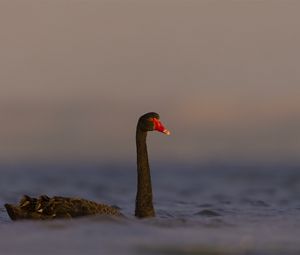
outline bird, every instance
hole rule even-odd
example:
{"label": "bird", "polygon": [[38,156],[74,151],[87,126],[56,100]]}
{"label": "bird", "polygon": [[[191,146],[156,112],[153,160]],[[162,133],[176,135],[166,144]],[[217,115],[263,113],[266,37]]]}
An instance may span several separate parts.
{"label": "bird", "polygon": [[[20,220],[40,220],[63,219],[68,219],[85,216],[93,215],[116,216],[124,217],[119,208],[112,206],[97,203],[86,199],[57,196],[50,197],[46,195],[42,195],[36,198],[24,194],[18,205],[5,204],[5,207],[9,216],[13,221]],[[137,189],[135,205],[135,217],[140,218],[155,217],[155,212],[153,204],[153,200],[151,179],[147,148],[146,140],[148,131],[158,131],[167,135],[170,135],[170,131],[166,129],[160,120],[159,114],[154,112],[149,112],[142,115],[138,120],[136,128],[136,142],[137,164]]]}

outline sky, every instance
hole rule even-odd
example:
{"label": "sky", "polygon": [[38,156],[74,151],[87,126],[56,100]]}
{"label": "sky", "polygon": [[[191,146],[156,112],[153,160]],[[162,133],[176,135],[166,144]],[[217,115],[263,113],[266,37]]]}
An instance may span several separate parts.
{"label": "sky", "polygon": [[181,162],[299,162],[300,142],[300,1],[194,0],[181,1],[175,0],[42,0],[0,0],[0,162],[71,161],[105,161],[135,162],[135,128],[138,117],[145,112],[154,111],[160,113],[162,121],[173,134],[168,137],[158,133],[150,133],[148,140],[150,159]]}

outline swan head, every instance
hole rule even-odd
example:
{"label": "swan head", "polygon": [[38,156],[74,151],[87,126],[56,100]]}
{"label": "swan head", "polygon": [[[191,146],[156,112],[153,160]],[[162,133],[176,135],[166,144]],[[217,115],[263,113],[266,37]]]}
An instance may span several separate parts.
{"label": "swan head", "polygon": [[170,135],[170,131],[166,129],[162,123],[161,123],[159,114],[158,114],[154,112],[150,112],[141,116],[139,119],[138,125],[140,129],[146,132],[149,131],[158,131],[163,133],[167,135]]}

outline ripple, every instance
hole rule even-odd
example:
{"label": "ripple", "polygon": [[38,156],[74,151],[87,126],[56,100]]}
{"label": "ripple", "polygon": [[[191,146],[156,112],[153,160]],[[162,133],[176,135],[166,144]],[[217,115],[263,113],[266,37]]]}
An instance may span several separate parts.
{"label": "ripple", "polygon": [[202,208],[213,207],[213,204],[206,203],[198,205],[198,207]]}
{"label": "ripple", "polygon": [[266,202],[262,200],[257,200],[247,199],[243,199],[242,201],[243,203],[251,205],[257,207],[270,207],[270,205]]}
{"label": "ripple", "polygon": [[209,209],[204,209],[194,214],[196,215],[208,217],[217,217],[222,216],[221,214],[213,210]]}

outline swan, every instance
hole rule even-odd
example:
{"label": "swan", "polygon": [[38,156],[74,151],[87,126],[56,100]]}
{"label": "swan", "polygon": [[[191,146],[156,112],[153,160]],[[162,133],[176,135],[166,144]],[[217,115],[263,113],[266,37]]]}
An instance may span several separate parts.
{"label": "swan", "polygon": [[[100,215],[123,216],[121,212],[115,207],[103,204],[100,204],[86,199],[63,197],[59,196],[49,197],[45,195],[35,198],[24,195],[21,199],[18,205],[5,204],[5,207],[9,216],[13,220],[22,220],[26,219],[35,220],[42,220],[64,218],[72,218],[91,215]],[[136,129],[137,168],[137,189],[135,209],[135,216],[139,218],[151,217],[155,217],[155,211],[153,205],[151,180],[146,141],[148,131],[158,131],[170,136],[170,131],[166,129],[162,123],[161,123],[159,114],[152,111],[141,116],[138,121]]]}

